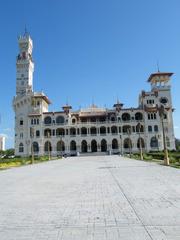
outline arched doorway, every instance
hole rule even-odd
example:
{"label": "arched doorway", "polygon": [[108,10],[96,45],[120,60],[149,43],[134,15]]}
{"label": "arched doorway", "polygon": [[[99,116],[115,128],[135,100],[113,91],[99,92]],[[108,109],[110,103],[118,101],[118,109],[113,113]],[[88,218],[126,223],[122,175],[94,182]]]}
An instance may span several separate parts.
{"label": "arched doorway", "polygon": [[83,152],[83,153],[87,152],[87,144],[86,140],[83,140],[81,143],[81,152]]}
{"label": "arched doorway", "polygon": [[64,142],[60,140],[60,141],[57,142],[57,152],[60,152],[65,151],[65,146]]}
{"label": "arched doorway", "polygon": [[91,151],[93,152],[97,152],[97,144],[96,140],[92,140],[91,143]]}
{"label": "arched doorway", "polygon": [[39,144],[37,142],[33,142],[33,151],[34,153],[38,153],[39,151]]}
{"label": "arched doorway", "polygon": [[130,152],[131,154],[132,148],[132,142],[130,138],[126,138],[124,141],[124,148],[126,152]]}
{"label": "arched doorway", "polygon": [[101,152],[106,152],[107,150],[107,143],[105,139],[104,138],[101,142]]}
{"label": "arched doorway", "polygon": [[76,151],[76,143],[73,139],[70,144],[70,151]]}
{"label": "arched doorway", "polygon": [[52,147],[51,142],[47,141],[46,141],[44,146],[44,150],[45,152],[49,152],[50,151],[51,152],[52,151]]}
{"label": "arched doorway", "polygon": [[117,151],[118,147],[118,143],[117,139],[113,139],[112,142],[112,149],[115,150],[116,149]]}

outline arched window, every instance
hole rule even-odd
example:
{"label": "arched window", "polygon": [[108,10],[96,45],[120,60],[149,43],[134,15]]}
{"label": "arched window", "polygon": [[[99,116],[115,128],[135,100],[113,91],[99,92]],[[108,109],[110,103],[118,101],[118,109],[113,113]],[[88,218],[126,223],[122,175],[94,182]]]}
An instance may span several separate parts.
{"label": "arched window", "polygon": [[143,118],[143,116],[141,112],[137,112],[135,115],[135,120],[142,120]]}
{"label": "arched window", "polygon": [[115,122],[116,119],[115,116],[111,116],[111,121],[114,122]]}
{"label": "arched window", "polygon": [[37,142],[33,142],[33,146],[32,144],[33,148],[33,152],[35,153],[38,153],[39,151],[39,144]]}
{"label": "arched window", "polygon": [[52,120],[50,116],[48,116],[44,118],[44,124],[48,124],[47,125],[51,124]]}
{"label": "arched window", "polygon": [[65,130],[63,128],[59,128],[57,129],[56,130],[56,136],[64,136],[65,134]]}
{"label": "arched window", "polygon": [[123,133],[130,133],[131,131],[131,126],[129,125],[124,125],[122,129],[123,129]]}
{"label": "arched window", "polygon": [[158,146],[158,140],[156,136],[155,136],[151,138],[150,144],[151,148],[157,148]]}
{"label": "arched window", "polygon": [[51,153],[52,149],[52,146],[50,141],[46,141],[44,145],[44,150],[45,152],[49,152],[50,151]]}
{"label": "arched window", "polygon": [[144,132],[144,128],[143,125],[139,124],[137,124],[136,127],[136,132],[140,133],[138,132]]}
{"label": "arched window", "polygon": [[106,134],[106,127],[102,126],[100,128],[100,134],[102,135]]}
{"label": "arched window", "polygon": [[91,127],[90,131],[91,135],[96,135],[97,134],[97,130],[96,127]]}
{"label": "arched window", "polygon": [[72,124],[75,124],[76,123],[76,119],[74,117],[72,120]]}
{"label": "arched window", "polygon": [[24,147],[23,143],[20,143],[19,146],[19,152],[24,152]]}
{"label": "arched window", "polygon": [[71,136],[75,136],[76,134],[76,129],[74,128],[70,128],[70,134]]}
{"label": "arched window", "polygon": [[118,143],[117,139],[113,139],[112,142],[112,147],[113,151],[114,149],[118,149]]}
{"label": "arched window", "polygon": [[50,137],[51,135],[51,129],[48,128],[44,130],[44,136],[46,137]]}
{"label": "arched window", "polygon": [[81,129],[81,135],[87,135],[87,128],[83,127]]}
{"label": "arched window", "polygon": [[115,135],[118,133],[118,130],[116,126],[112,126],[111,129],[111,133]]}
{"label": "arched window", "polygon": [[123,113],[122,116],[122,120],[125,121],[130,121],[131,118],[129,113]]}
{"label": "arched window", "polygon": [[64,122],[65,121],[63,116],[57,116],[56,119],[56,124],[63,124]]}
{"label": "arched window", "polygon": [[76,151],[76,143],[73,139],[73,141],[71,141],[70,146],[70,150],[72,151]]}
{"label": "arched window", "polygon": [[100,117],[99,120],[99,122],[105,122],[106,121],[106,117]]}

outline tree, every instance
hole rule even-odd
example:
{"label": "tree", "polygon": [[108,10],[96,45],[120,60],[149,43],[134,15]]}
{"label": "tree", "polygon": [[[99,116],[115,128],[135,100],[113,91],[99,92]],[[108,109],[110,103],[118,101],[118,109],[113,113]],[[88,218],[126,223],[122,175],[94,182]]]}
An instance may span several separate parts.
{"label": "tree", "polygon": [[176,150],[179,151],[180,151],[180,139],[175,139]]}

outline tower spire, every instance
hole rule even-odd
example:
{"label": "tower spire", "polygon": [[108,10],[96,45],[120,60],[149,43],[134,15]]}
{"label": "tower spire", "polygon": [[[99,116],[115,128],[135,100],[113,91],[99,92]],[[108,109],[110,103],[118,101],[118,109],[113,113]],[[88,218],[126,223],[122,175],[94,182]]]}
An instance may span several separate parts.
{"label": "tower spire", "polygon": [[157,59],[157,70],[159,74],[160,72],[159,65],[159,61]]}
{"label": "tower spire", "polygon": [[24,37],[29,35],[29,34],[27,30],[27,26],[25,24],[24,33]]}

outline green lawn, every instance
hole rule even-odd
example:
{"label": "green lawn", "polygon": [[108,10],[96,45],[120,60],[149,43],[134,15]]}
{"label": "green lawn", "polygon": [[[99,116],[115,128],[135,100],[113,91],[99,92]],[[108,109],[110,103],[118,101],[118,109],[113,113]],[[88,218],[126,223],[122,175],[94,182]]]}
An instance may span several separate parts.
{"label": "green lawn", "polygon": [[[161,163],[159,164],[163,164],[164,162],[164,152],[152,152],[150,153],[144,153],[143,156],[144,160],[147,161],[155,161]],[[169,152],[170,166],[178,168],[180,168],[180,153],[179,151],[177,152]],[[140,154],[138,153],[136,154],[132,154],[132,158],[139,159],[140,159]]]}
{"label": "green lawn", "polygon": [[[27,157],[29,158],[18,158],[10,159],[8,158],[0,159],[0,170],[3,170],[8,168],[21,166],[31,164],[32,162],[31,158]],[[48,161],[48,156],[45,156],[41,157],[36,157],[35,156],[34,161],[35,165],[37,163]],[[60,159],[58,158],[53,157],[52,159],[51,157],[51,160]]]}

